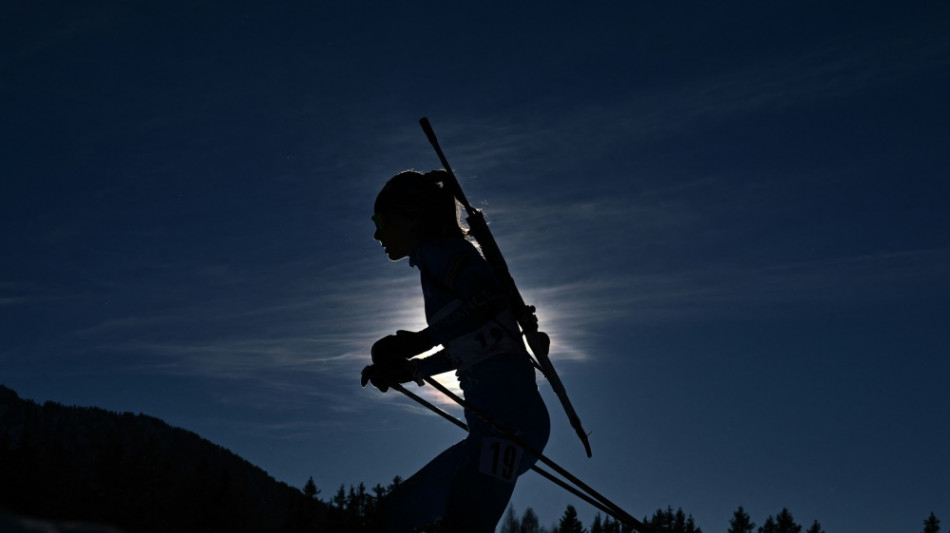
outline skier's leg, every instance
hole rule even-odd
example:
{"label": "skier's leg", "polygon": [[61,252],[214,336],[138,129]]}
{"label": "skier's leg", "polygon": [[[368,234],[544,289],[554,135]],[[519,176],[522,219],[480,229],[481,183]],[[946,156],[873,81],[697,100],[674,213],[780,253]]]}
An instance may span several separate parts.
{"label": "skier's leg", "polygon": [[477,455],[460,468],[453,480],[441,525],[443,531],[450,531],[454,533],[492,533],[505,511],[515,486],[514,481],[504,481],[482,473],[478,471]]}
{"label": "skier's leg", "polygon": [[390,533],[403,533],[432,522],[442,516],[453,479],[465,456],[465,439],[443,452],[412,476],[395,487],[391,493],[385,497],[374,523],[378,525],[379,531]]}
{"label": "skier's leg", "polygon": [[[443,521],[443,530],[464,533],[492,533],[503,515],[512,494],[517,477],[529,470],[538,459],[492,429],[488,423],[467,412],[466,416],[470,429],[469,438],[459,444],[465,444],[465,461],[459,465],[458,472],[452,480]],[[478,402],[488,415],[505,427],[518,428],[517,436],[535,450],[542,450],[546,445],[550,431],[550,423],[546,409],[536,389],[524,389],[510,388],[504,395],[498,394]]]}

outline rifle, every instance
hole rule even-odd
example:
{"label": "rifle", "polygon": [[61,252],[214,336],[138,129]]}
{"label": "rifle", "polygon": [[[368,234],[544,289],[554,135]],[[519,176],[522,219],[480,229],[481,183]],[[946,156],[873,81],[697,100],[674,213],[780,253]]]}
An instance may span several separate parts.
{"label": "rifle", "polygon": [[506,262],[488,226],[483,213],[469,203],[441,148],[427,117],[419,120],[422,128],[450,178],[448,185],[467,213],[466,221],[472,235],[478,243],[487,262],[501,281],[525,340],[535,359],[535,365],[545,377],[558,397],[566,413],[571,424],[584,446],[587,456],[591,457],[592,453],[588,437],[560,379],[549,357],[550,339],[546,333],[540,331],[535,307],[525,303],[510,273]]}

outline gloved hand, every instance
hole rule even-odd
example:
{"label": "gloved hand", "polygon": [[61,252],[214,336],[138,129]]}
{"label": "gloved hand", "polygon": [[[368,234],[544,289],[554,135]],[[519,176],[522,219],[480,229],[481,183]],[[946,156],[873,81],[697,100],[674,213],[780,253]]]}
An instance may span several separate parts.
{"label": "gloved hand", "polygon": [[[399,384],[413,381],[416,370],[416,364],[408,360],[402,359],[389,362],[377,363],[366,366],[363,370],[361,376],[361,386],[365,387],[368,382],[371,382],[376,388],[385,393],[394,384]],[[422,385],[421,379],[417,382]]]}
{"label": "gloved hand", "polygon": [[399,330],[396,334],[384,337],[376,342],[371,349],[373,363],[383,363],[391,361],[402,361],[429,350],[433,347],[433,343],[427,332],[412,332]]}

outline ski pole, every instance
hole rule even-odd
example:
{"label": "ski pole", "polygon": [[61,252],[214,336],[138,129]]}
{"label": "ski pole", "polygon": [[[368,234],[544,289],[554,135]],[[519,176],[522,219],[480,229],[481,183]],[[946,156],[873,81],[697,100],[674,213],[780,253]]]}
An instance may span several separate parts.
{"label": "ski pole", "polygon": [[[617,519],[622,521],[623,519],[617,516],[616,513],[602,503],[592,497],[540,467],[536,465],[532,465],[531,470],[585,501],[602,512]],[[408,390],[400,384],[394,384],[390,386],[426,408],[466,431],[469,431],[468,425],[442,410],[430,402]]]}
{"label": "ski pole", "polygon": [[466,401],[430,377],[425,377],[424,381],[438,390],[465,409],[471,412],[494,429],[536,457],[544,464],[594,498],[612,511],[611,515],[628,525],[642,532],[648,532],[646,525],[641,522],[559,465],[545,456],[539,451],[512,433]]}

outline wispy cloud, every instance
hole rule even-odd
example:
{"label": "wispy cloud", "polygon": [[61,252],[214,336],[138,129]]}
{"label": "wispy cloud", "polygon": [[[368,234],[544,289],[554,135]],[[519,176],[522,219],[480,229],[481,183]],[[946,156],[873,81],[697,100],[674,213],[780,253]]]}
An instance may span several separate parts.
{"label": "wispy cloud", "polygon": [[7,281],[0,281],[0,306],[21,306],[37,304],[49,303],[73,297],[75,297],[75,293],[71,291],[57,290],[42,285],[36,282],[30,281],[11,280]]}
{"label": "wispy cloud", "polygon": [[516,176],[522,181],[560,173],[565,168],[578,170],[593,166],[606,153],[624,146],[629,153],[642,141],[664,139],[708,125],[755,115],[769,109],[791,111],[858,95],[874,87],[898,85],[909,79],[950,67],[950,37],[927,41],[910,27],[902,27],[887,35],[848,35],[835,40],[807,43],[780,55],[750,55],[739,58],[745,61],[723,65],[722,69],[666,83],[655,83],[641,87],[632,85],[628,91],[608,99],[554,106],[539,100],[538,106],[550,106],[541,113],[532,108],[504,115],[447,117],[434,123],[451,162],[461,176],[484,175]]}
{"label": "wispy cloud", "polygon": [[[185,377],[254,383],[255,388],[275,393],[261,398],[262,402],[288,402],[287,398],[320,398],[330,410],[344,411],[370,407],[363,396],[352,393],[362,367],[369,363],[369,348],[375,340],[398,329],[418,330],[425,326],[422,298],[418,286],[418,274],[400,263],[392,268],[404,267],[404,273],[391,276],[311,276],[283,280],[293,290],[263,299],[251,292],[245,297],[241,291],[253,291],[255,283],[234,285],[220,298],[197,299],[189,305],[146,315],[106,319],[95,325],[77,330],[74,334],[81,339],[82,353],[108,353],[119,358],[119,366],[129,372],[162,374]],[[350,272],[363,272],[364,263],[350,264]],[[444,403],[444,399],[424,391],[430,398]],[[454,379],[448,376],[445,382],[455,387]]]}
{"label": "wispy cloud", "polygon": [[527,291],[538,308],[542,324],[553,336],[552,356],[585,361],[603,346],[593,332],[611,328],[634,328],[659,323],[729,320],[787,312],[784,304],[800,304],[856,310],[870,303],[926,298],[950,265],[950,249],[933,249],[895,252],[757,267],[720,267],[708,270],[675,272],[647,275],[622,275],[595,278],[541,288],[531,288]]}

